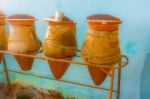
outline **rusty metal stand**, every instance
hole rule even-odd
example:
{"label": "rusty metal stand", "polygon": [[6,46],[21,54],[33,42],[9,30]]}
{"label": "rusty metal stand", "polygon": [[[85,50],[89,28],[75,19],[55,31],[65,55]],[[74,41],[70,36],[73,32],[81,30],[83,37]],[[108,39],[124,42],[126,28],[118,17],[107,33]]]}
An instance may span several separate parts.
{"label": "rusty metal stand", "polygon": [[[83,62],[74,61],[70,60],[61,59],[49,58],[41,56],[28,55],[24,54],[20,54],[6,51],[1,51],[0,49],[0,53],[14,55],[21,56],[25,57],[34,58],[45,60],[55,61],[68,63],[81,65],[82,66],[88,66],[88,65],[92,66],[96,66],[101,67],[102,70],[106,73],[107,73],[110,78],[110,84],[109,88],[105,88],[94,86],[89,85],[85,84],[83,84],[76,82],[69,81],[63,80],[57,80],[53,78],[48,77],[34,74],[31,74],[19,71],[11,70],[7,69],[7,66],[5,58],[3,58],[4,71],[0,72],[0,74],[3,73],[5,73],[8,86],[10,85],[9,72],[17,73],[20,74],[28,76],[31,76],[39,78],[47,79],[61,82],[77,85],[91,88],[98,89],[105,91],[109,91],[109,94],[108,99],[112,99],[113,97],[113,93],[116,92],[117,94],[116,99],[120,99],[120,93],[121,77],[121,69],[127,65],[129,61],[127,56],[122,55],[122,58],[125,58],[127,60],[124,62],[123,63],[122,59],[121,60],[118,64],[118,66],[114,66],[100,65],[95,65]],[[114,80],[115,76],[114,76],[117,69],[118,73],[118,77],[117,86],[117,90],[114,89]],[[110,73],[105,70],[106,68],[109,69],[111,69],[111,73]],[[81,56],[77,56],[75,57],[79,57]]]}
{"label": "rusty metal stand", "polygon": [[108,99],[112,99],[113,93],[114,82],[114,78],[115,70],[113,67],[110,79],[110,90]]}
{"label": "rusty metal stand", "polygon": [[6,79],[8,87],[10,86],[10,82],[9,75],[6,62],[5,57],[3,57],[3,61],[5,76],[6,74]]}
{"label": "rusty metal stand", "polygon": [[[120,92],[121,80],[121,74],[122,70],[121,69],[123,68],[119,68],[118,71],[118,80],[117,93],[116,99],[120,99]],[[119,66],[121,66],[121,62],[120,61]]]}

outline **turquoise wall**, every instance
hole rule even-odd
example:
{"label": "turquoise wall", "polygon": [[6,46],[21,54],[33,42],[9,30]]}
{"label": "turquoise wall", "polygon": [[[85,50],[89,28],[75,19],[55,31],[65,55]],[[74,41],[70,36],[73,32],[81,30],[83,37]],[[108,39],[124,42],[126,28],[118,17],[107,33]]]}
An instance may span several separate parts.
{"label": "turquoise wall", "polygon": [[[18,13],[25,13],[30,14],[34,16],[39,19],[42,19],[49,16],[53,15],[57,11],[62,11],[68,16],[77,22],[77,31],[78,45],[80,49],[83,43],[85,35],[87,29],[87,25],[85,22],[86,17],[96,13],[100,13],[111,14],[118,17],[122,19],[123,22],[120,27],[120,44],[122,51],[122,53],[128,55],[129,59],[130,59],[130,63],[128,67],[124,68],[122,76],[121,95],[121,99],[148,99],[149,94],[145,95],[142,93],[148,93],[147,89],[143,85],[149,86],[149,80],[145,80],[150,70],[146,67],[150,66],[150,62],[146,62],[150,59],[148,56],[150,52],[150,48],[149,44],[150,40],[150,10],[149,6],[150,4],[150,0],[3,0],[3,10],[6,15],[10,15]],[[42,80],[36,78],[18,75],[11,73],[12,80],[19,79],[31,83],[31,82],[35,85],[42,87],[48,87],[60,90],[66,94],[75,95],[79,97],[77,98],[84,99],[100,99],[106,99],[107,93],[103,92],[99,92],[99,90],[88,88],[67,84],[62,83],[55,81]],[[65,75],[62,79],[74,81],[88,84],[93,85],[93,84],[89,75],[86,67],[71,65]],[[47,62],[40,60],[35,60],[33,68],[29,73],[33,73],[41,75],[45,75],[51,77],[52,75],[49,70]],[[43,41],[46,33],[46,29],[47,25],[44,21],[38,20],[36,24],[37,28],[37,33],[41,40]],[[7,56],[7,61],[10,69],[20,70],[16,61],[12,56]],[[110,79],[106,79],[105,83],[102,84],[102,86],[107,86]],[[80,59],[75,59],[78,60]]]}

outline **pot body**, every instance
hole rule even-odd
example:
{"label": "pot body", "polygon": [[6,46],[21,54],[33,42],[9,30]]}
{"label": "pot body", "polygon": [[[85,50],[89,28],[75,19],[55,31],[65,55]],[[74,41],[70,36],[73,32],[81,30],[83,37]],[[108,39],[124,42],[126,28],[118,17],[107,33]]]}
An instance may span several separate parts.
{"label": "pot body", "polygon": [[[108,24],[96,23],[87,23],[89,24],[89,28],[86,35],[85,41],[82,47],[81,53],[81,57],[87,62],[92,64],[101,65],[106,65],[111,66],[119,62],[121,57],[120,46],[119,48],[118,30],[118,24],[106,23]],[[100,67],[96,67],[88,66],[88,69],[92,78],[93,82],[97,85],[99,85],[104,81],[107,76],[107,74],[111,69],[102,68]]]}
{"label": "pot body", "polygon": [[[68,24],[67,22],[67,24],[63,23],[57,23],[51,22],[53,23],[49,23],[49,26],[47,32],[46,38],[43,45],[43,50],[46,56],[49,57],[60,59],[66,59],[71,60],[74,56],[76,53],[76,29],[75,25],[72,25],[72,23]],[[69,65],[68,63],[57,62],[53,61],[48,61],[50,67],[53,74],[56,79],[60,79],[63,76],[67,69]]]}
{"label": "pot body", "polygon": [[[41,46],[41,43],[37,36],[35,31],[35,27],[32,25],[28,26],[24,25],[26,26],[18,25],[11,25],[10,30],[10,35],[8,45],[8,51],[17,53],[26,54],[32,55],[36,55],[38,51]],[[15,56],[23,71],[24,70],[30,70],[32,66],[33,60],[35,59],[18,56]]]}
{"label": "pot body", "polygon": [[118,33],[117,29],[116,31],[100,31],[89,29],[87,33],[87,35],[84,43],[82,47],[81,54],[81,55],[87,62],[95,64],[108,65],[112,65],[116,63],[120,60],[121,56],[118,37]]}
{"label": "pot body", "polygon": [[27,54],[36,54],[39,49],[41,45],[40,46],[40,42],[36,35],[34,26],[17,26],[13,25],[12,27],[11,25],[10,31],[11,33],[9,38],[8,49],[9,51],[18,53]]}
{"label": "pot body", "polygon": [[75,27],[71,27],[63,25],[49,25],[47,32],[46,39],[44,42],[43,49],[46,56],[56,58],[69,58],[73,57],[76,53],[76,31]]}

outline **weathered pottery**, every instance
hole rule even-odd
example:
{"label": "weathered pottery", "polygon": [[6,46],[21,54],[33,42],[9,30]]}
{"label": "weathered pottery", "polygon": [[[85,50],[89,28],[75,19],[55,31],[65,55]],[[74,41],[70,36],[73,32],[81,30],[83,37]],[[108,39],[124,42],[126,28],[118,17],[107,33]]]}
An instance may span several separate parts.
{"label": "weathered pottery", "polygon": [[[46,56],[51,58],[62,59],[72,60],[72,59],[76,53],[76,25],[73,21],[66,17],[64,17],[62,21],[54,21],[55,16],[54,18],[54,16],[47,19],[46,20],[48,23],[48,28],[46,38],[43,45],[43,50]],[[60,79],[63,76],[67,69],[69,65],[68,63],[59,62],[53,61],[48,61],[50,67],[53,74],[56,79]]]}
{"label": "weathered pottery", "polygon": [[[118,32],[118,28],[120,23],[121,23],[120,19],[117,18],[110,15],[101,14],[97,14],[97,15],[88,16],[87,21],[89,28],[87,32],[87,33],[84,44],[83,44],[81,52],[81,55],[84,60],[89,63],[99,65],[106,65],[111,66],[119,62],[121,57],[120,46],[119,48]],[[96,85],[100,85],[105,79],[107,75],[106,72],[105,72],[99,67],[88,66],[89,71],[93,81]],[[111,70],[105,68],[105,71],[109,72]]]}
{"label": "weathered pottery", "polygon": [[[29,15],[23,14],[18,14],[10,16],[7,19],[11,26],[10,27],[10,35],[8,45],[8,51],[13,52],[24,54],[35,55],[37,54],[39,49],[41,45],[41,43],[39,39],[36,34],[34,23],[35,23],[35,18]],[[19,65],[21,66],[22,70],[26,71],[31,69],[34,59],[32,58],[28,58],[20,56],[15,56],[17,61],[18,61]]]}

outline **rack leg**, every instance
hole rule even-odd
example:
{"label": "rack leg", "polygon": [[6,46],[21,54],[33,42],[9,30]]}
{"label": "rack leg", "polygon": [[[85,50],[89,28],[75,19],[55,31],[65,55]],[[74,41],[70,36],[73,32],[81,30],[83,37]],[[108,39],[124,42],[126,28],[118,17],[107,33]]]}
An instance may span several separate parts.
{"label": "rack leg", "polygon": [[10,81],[8,72],[7,67],[6,61],[4,56],[3,60],[4,68],[5,73],[8,86],[10,86]]}
{"label": "rack leg", "polygon": [[[121,68],[119,68],[118,71],[118,82],[117,91],[117,95],[116,99],[120,99],[120,92],[121,80]],[[120,61],[119,66],[121,66],[121,62]]]}
{"label": "rack leg", "polygon": [[113,93],[114,80],[114,76],[115,70],[113,67],[111,75],[110,87],[110,90],[108,99],[112,99]]}

